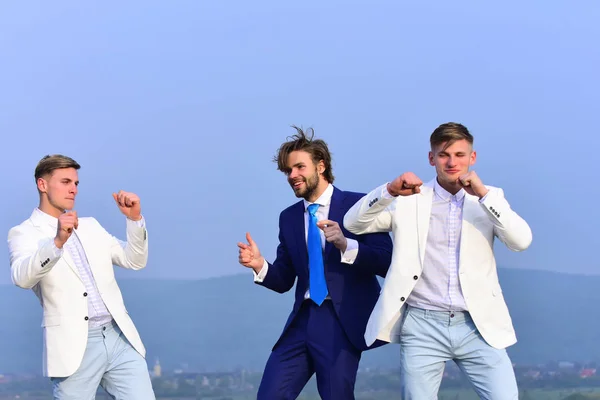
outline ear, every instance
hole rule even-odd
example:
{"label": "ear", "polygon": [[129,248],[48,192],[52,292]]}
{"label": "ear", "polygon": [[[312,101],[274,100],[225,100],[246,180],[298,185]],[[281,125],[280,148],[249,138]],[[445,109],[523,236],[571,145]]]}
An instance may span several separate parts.
{"label": "ear", "polygon": [[40,177],[37,181],[37,187],[40,192],[45,193],[46,193],[48,189],[47,186],[47,181]]}
{"label": "ear", "polygon": [[323,174],[325,171],[326,170],[325,165],[323,160],[320,160],[317,165],[317,170],[319,174]]}
{"label": "ear", "polygon": [[434,155],[432,151],[429,151],[428,157],[430,165],[433,166],[435,165],[434,160]]}
{"label": "ear", "polygon": [[475,164],[476,160],[476,155],[477,157],[476,151],[473,150],[470,156],[470,161],[469,165],[471,166]]}

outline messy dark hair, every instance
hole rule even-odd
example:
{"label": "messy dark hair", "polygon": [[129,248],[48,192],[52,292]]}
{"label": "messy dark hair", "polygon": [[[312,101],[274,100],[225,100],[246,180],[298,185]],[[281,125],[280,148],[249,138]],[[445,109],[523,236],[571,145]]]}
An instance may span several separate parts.
{"label": "messy dark hair", "polygon": [[285,174],[289,174],[290,170],[287,164],[289,154],[294,151],[304,151],[310,154],[312,160],[315,165],[323,161],[325,168],[323,175],[327,182],[334,183],[334,176],[332,171],[331,156],[326,142],[321,139],[314,139],[314,129],[310,128],[306,131],[294,125],[291,126],[297,131],[293,136],[289,137],[287,141],[282,144],[278,150],[276,155],[273,160],[277,165],[277,169]]}

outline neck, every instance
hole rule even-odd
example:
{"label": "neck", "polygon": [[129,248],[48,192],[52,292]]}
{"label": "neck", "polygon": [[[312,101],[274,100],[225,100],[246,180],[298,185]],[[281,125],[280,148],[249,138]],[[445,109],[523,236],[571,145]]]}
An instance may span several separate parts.
{"label": "neck", "polygon": [[436,178],[439,185],[451,194],[454,195],[459,192],[462,188],[457,182],[449,183],[451,182],[441,182],[439,178],[440,177]]}
{"label": "neck", "polygon": [[56,207],[50,204],[49,202],[44,200],[45,199],[40,199],[40,202],[38,208],[43,212],[56,218],[57,218],[62,214],[66,211],[64,210]]}
{"label": "neck", "polygon": [[307,199],[306,200],[311,203],[314,203],[324,192],[327,188],[329,184],[330,183],[324,180],[318,186],[316,191],[314,191],[312,195]]}

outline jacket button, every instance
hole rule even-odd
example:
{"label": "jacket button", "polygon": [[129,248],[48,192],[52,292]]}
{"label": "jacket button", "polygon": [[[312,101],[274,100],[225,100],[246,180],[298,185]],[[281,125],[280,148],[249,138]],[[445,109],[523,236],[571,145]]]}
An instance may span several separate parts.
{"label": "jacket button", "polygon": [[87,320],[85,321],[89,320],[88,316],[85,316],[84,320]]}
{"label": "jacket button", "polygon": [[85,297],[88,295],[87,292],[84,292],[83,295]]}
{"label": "jacket button", "polygon": [[402,303],[403,302],[405,301],[405,297],[401,297],[400,299]]}
{"label": "jacket button", "polygon": [[418,278],[418,276],[416,275],[412,278],[415,280],[419,279]]}

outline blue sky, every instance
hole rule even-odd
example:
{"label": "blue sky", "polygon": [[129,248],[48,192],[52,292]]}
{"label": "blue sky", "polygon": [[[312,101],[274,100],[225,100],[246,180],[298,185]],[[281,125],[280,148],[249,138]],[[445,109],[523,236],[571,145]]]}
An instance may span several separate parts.
{"label": "blue sky", "polygon": [[[592,274],[600,272],[596,249],[600,246],[597,224],[600,219],[597,154],[600,143],[597,120],[600,61],[600,4],[596,1],[475,2],[323,1],[284,2],[271,0],[202,2],[184,1],[75,2],[3,2],[0,6],[0,131],[3,153],[0,177],[5,187],[1,198],[0,230],[5,232],[28,217],[38,201],[32,172],[38,160],[47,153],[69,154],[82,164],[80,192],[76,208],[80,215],[93,215],[112,233],[123,238],[125,224],[110,194],[121,189],[139,193],[148,225],[151,249],[148,268],[140,272],[121,271],[120,277],[195,279],[245,272],[237,262],[237,243],[250,230],[265,256],[272,260],[276,250],[278,213],[297,200],[271,158],[282,141],[292,133],[291,124],[314,128],[318,136],[328,141],[334,157],[335,184],[344,190],[367,191],[408,170],[429,181],[434,174],[427,161],[429,135],[438,124],[449,121],[463,122],[474,134],[478,160],[475,169],[486,184],[503,187],[511,206],[531,224],[535,240],[525,253],[512,253],[496,245],[500,266]],[[7,246],[0,248],[6,262],[0,283],[10,283]]]}

